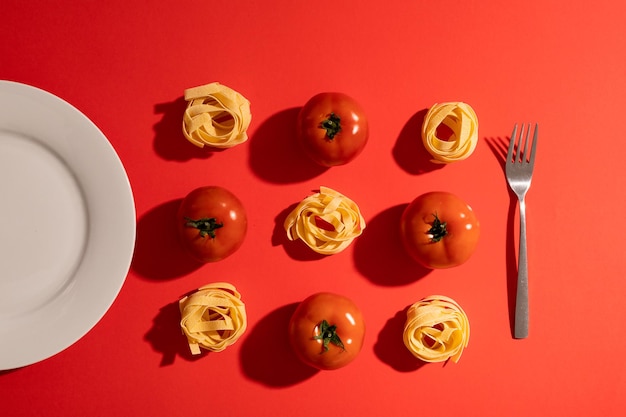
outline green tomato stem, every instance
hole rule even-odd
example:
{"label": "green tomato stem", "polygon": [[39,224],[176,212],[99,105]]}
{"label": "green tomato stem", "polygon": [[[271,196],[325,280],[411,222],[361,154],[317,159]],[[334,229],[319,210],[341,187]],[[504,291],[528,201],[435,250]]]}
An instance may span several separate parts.
{"label": "green tomato stem", "polygon": [[185,218],[186,221],[185,226],[187,227],[191,227],[195,228],[199,230],[199,235],[204,238],[208,236],[211,238],[216,238],[215,230],[223,227],[223,223],[219,223],[216,218],[203,218],[196,220],[186,217]]}
{"label": "green tomato stem", "polygon": [[331,112],[327,119],[323,120],[318,127],[326,130],[326,136],[332,141],[336,135],[341,131],[340,117],[335,114]]}
{"label": "green tomato stem", "polygon": [[334,325],[330,325],[326,320],[322,320],[319,326],[320,330],[320,334],[312,338],[315,340],[322,340],[322,352],[319,353],[326,353],[329,349],[329,344],[332,344],[344,350],[345,350],[344,345],[336,331],[338,326]]}
{"label": "green tomato stem", "polygon": [[437,213],[433,213],[434,219],[431,227],[427,232],[431,238],[431,242],[439,242],[444,237],[448,234],[447,227],[447,222],[441,222],[438,217]]}

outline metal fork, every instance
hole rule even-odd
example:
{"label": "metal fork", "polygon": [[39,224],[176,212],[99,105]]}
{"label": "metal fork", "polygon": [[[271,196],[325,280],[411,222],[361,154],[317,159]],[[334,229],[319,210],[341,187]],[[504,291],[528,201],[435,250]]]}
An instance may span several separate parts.
{"label": "metal fork", "polygon": [[519,137],[517,139],[518,125],[515,124],[509,145],[506,163],[506,175],[509,186],[517,196],[519,201],[520,224],[519,243],[518,272],[515,312],[514,338],[526,338],[528,334],[529,311],[528,302],[528,273],[527,262],[526,229],[525,196],[530,186],[532,177],[536,152],[538,132],[538,124],[535,124],[531,147],[529,151],[529,144],[531,125],[527,125],[526,132],[523,124],[519,130]]}

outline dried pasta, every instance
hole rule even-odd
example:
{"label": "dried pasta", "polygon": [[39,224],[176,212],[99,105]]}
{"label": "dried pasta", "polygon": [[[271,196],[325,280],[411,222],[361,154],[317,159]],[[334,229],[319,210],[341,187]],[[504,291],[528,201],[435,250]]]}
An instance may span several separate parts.
{"label": "dried pasta", "polygon": [[209,146],[217,148],[229,148],[247,141],[247,130],[251,121],[250,103],[244,96],[230,88],[215,82],[209,84],[184,90],[184,98],[188,103],[183,118],[183,134],[190,142],[199,147]]}
{"label": "dried pasta", "polygon": [[195,355],[202,353],[200,348],[215,352],[219,352],[236,342],[245,331],[247,326],[247,318],[244,304],[240,295],[232,284],[220,282],[207,285],[200,288],[192,294],[183,298],[179,302],[181,317],[181,328],[187,339],[191,353]]}
{"label": "dried pasta", "polygon": [[434,295],[425,298],[414,304],[408,310],[403,336],[405,347],[416,357],[426,362],[442,362],[450,359],[456,363],[460,358],[464,348],[468,345],[470,334],[469,322],[465,313],[459,305],[452,299],[441,295]]}
{"label": "dried pasta", "polygon": [[338,192],[329,188],[321,186],[319,193],[314,194],[302,200],[294,210],[285,219],[284,226],[289,240],[295,240],[300,239],[315,252],[326,255],[339,253],[349,246],[355,238],[361,235],[366,226],[365,221],[356,203]]}
{"label": "dried pasta", "polygon": [[[478,141],[478,122],[476,114],[472,108],[468,104],[461,102],[450,102],[436,104],[431,107],[425,117],[422,128],[422,140],[425,147],[433,158],[431,162],[440,163],[450,163],[468,158],[474,151]],[[437,129],[442,124],[446,126],[453,132],[448,140],[442,140],[437,135]]]}

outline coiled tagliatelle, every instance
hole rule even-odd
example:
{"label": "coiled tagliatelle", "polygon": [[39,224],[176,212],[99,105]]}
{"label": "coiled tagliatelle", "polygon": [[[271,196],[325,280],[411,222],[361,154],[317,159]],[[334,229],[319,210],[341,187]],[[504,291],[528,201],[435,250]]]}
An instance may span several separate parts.
{"label": "coiled tagliatelle", "polygon": [[181,316],[181,328],[187,339],[192,354],[196,355],[201,353],[200,347],[210,351],[218,352],[235,343],[245,331],[247,326],[247,318],[244,304],[241,300],[241,297],[234,286],[228,283],[220,282],[207,285],[200,288],[192,294],[181,299],[179,305]]}
{"label": "coiled tagliatelle", "polygon": [[[476,114],[472,108],[467,104],[462,102],[437,103],[430,108],[425,117],[422,128],[422,140],[424,145],[427,150],[433,157],[432,162],[439,163],[450,163],[468,158],[473,152],[477,144],[478,138],[478,122]],[[446,140],[440,139],[437,135],[437,129],[441,124],[445,125],[452,131],[452,135]]]}
{"label": "coiled tagliatelle", "polygon": [[229,148],[242,143],[248,139],[247,132],[251,119],[250,102],[241,94],[230,88],[216,82],[185,90],[184,97],[188,104],[183,117],[183,134],[190,142],[199,147],[209,146],[217,148]]}
{"label": "coiled tagliatelle", "polygon": [[425,298],[414,304],[408,309],[404,332],[404,343],[408,350],[416,357],[426,362],[441,362],[451,359],[455,364],[459,360],[464,348],[469,344],[470,330],[469,322],[465,313],[459,305],[452,299],[441,295],[434,295]]}
{"label": "coiled tagliatelle", "polygon": [[327,187],[322,186],[319,193],[314,194],[301,201],[298,205],[286,218],[284,225],[289,240],[295,240],[300,239],[315,252],[326,255],[339,253],[349,246],[355,238],[361,235],[366,226],[365,222],[356,203],[338,192]]}

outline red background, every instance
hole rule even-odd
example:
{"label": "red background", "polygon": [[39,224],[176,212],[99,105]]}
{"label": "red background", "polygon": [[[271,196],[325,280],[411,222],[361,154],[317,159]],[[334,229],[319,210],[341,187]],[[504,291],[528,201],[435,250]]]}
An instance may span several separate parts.
{"label": "red background", "polygon": [[[0,414],[7,416],[219,415],[399,415],[439,413],[479,416],[578,415],[618,415],[626,405],[625,325],[624,164],[620,155],[626,91],[626,2],[608,1],[363,1],[32,1],[4,0],[0,6],[0,78],[31,84],[54,93],[83,111],[108,136],[128,171],[137,207],[137,240],[135,257],[123,289],[105,317],[80,341],[48,360],[0,374]],[[434,189],[454,192],[470,203],[481,220],[481,240],[473,257],[461,267],[424,274],[409,261],[398,244],[396,226],[403,207],[417,195]],[[297,302],[321,289],[346,294],[361,306],[367,323],[365,346],[356,361],[339,371],[315,373],[297,363],[286,344],[285,325]],[[196,268],[181,253],[172,235],[171,219],[181,198],[196,186],[220,184],[237,194],[249,210],[249,235],[239,251],[225,261]],[[364,152],[351,164],[322,171],[305,160],[293,143],[294,119],[300,105],[320,91],[342,91],[358,99],[370,116],[371,138]],[[515,122],[539,122],[539,147],[532,187],[527,197],[531,312],[530,338],[512,339],[510,321],[515,274],[515,206],[502,170],[502,151]],[[344,193],[358,203],[368,224],[365,234],[343,253],[318,259],[298,244],[287,244],[281,226],[286,210],[323,184]],[[191,358],[178,328],[176,302],[182,294],[212,281],[231,281],[244,296],[250,327],[239,342],[225,351]],[[187,143],[180,132],[183,89],[215,81],[232,87],[251,100],[253,116],[249,142],[223,152],[208,153]],[[471,341],[459,363],[419,365],[403,347],[401,337],[405,309],[419,298],[437,293],[452,297],[464,307],[471,324]],[[480,123],[478,148],[468,160],[437,169],[425,163],[419,138],[422,110],[442,101],[466,101],[476,110]]]}

